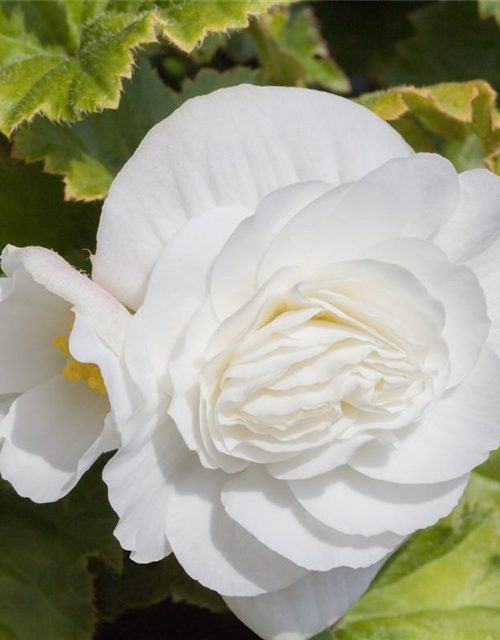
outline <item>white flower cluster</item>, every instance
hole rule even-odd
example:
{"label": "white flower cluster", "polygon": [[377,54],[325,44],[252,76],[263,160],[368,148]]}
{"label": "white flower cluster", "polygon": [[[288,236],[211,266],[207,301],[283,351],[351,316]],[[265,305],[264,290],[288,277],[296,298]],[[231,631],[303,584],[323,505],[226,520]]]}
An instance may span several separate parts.
{"label": "white flower cluster", "polygon": [[22,494],[40,502],[56,500],[67,492],[103,451],[117,450],[104,472],[111,503],[121,519],[115,535],[138,563],[158,560],[173,552],[191,577],[221,594],[237,616],[265,640],[303,640],[334,622],[367,587],[384,560],[413,531],[428,526],[450,512],[462,494],[470,471],[500,444],[500,179],[484,169],[457,173],[448,161],[435,154],[415,154],[396,132],[369,111],[343,98],[303,89],[240,86],[191,100],[150,132],[114,182],[103,209],[91,279],[79,273],[48,249],[6,247],[1,262],[7,278],[0,280],[0,473]]}

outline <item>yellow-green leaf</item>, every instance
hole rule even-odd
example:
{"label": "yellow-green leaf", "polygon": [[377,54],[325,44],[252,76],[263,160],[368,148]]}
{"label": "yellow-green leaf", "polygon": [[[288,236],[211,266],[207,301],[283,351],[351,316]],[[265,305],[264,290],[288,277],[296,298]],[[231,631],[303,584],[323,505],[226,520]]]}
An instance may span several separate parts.
{"label": "yellow-green leaf", "polygon": [[417,151],[437,151],[450,158],[459,171],[477,166],[486,166],[498,173],[500,169],[500,116],[496,106],[496,93],[486,81],[477,80],[461,83],[443,83],[422,88],[409,87],[397,87],[389,90],[361,96],[358,101],[392,124]]}
{"label": "yellow-green leaf", "polygon": [[493,16],[500,25],[500,2],[497,0],[478,0],[479,15],[483,18],[487,18]]}
{"label": "yellow-green leaf", "polygon": [[250,16],[262,13],[279,2],[266,0],[215,0],[203,1],[179,0],[54,0],[0,0],[0,130],[8,136],[21,123],[39,113],[53,120],[79,120],[86,113],[119,106],[122,77],[130,77],[133,60],[132,53],[138,46],[155,41],[159,33],[185,51],[189,51],[209,33],[245,27]]}
{"label": "yellow-green leaf", "polygon": [[211,33],[224,33],[231,29],[242,29],[248,26],[250,17],[260,15],[277,5],[288,5],[298,0],[111,0],[110,9],[120,12],[154,11],[156,16],[158,30],[166,38],[182,50],[189,53]]}
{"label": "yellow-green leaf", "polygon": [[206,35],[212,32],[224,32],[230,29],[240,29],[248,26],[249,18],[266,12],[275,5],[282,4],[290,4],[290,1],[278,0],[216,0],[204,1],[182,0],[159,0],[156,4],[163,23],[162,30],[165,35],[181,49],[188,52],[193,50],[197,43],[203,40]]}
{"label": "yellow-green leaf", "polygon": [[113,178],[132,154],[150,128],[171,113],[187,99],[221,88],[243,83],[261,83],[263,79],[261,72],[239,68],[221,74],[211,69],[202,69],[195,78],[185,80],[179,93],[170,90],[162,83],[147,61],[142,60],[132,79],[124,82],[124,92],[119,108],[90,115],[80,122],[62,125],[51,122],[44,118],[37,118],[31,123],[23,125],[15,138],[15,155],[29,161],[44,160],[47,171],[64,175],[66,199],[92,200],[105,197]]}
{"label": "yellow-green leaf", "polygon": [[106,12],[106,0],[52,0],[48,2],[33,0],[1,0],[0,6],[0,130],[9,135],[16,126],[40,112],[54,120],[77,119],[85,112],[118,105],[122,76],[130,76],[132,60],[131,50],[140,44],[155,40],[154,12],[142,12],[134,14]]}

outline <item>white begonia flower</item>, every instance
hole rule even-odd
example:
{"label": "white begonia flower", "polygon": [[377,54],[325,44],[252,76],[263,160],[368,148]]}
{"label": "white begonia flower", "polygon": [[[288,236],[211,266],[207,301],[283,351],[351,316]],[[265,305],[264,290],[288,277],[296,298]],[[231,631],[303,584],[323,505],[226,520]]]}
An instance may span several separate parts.
{"label": "white begonia flower", "polygon": [[156,561],[172,551],[191,577],[221,594],[230,608],[261,637],[271,640],[303,640],[329,625],[366,589],[385,558],[413,531],[431,525],[451,510],[463,492],[470,471],[500,444],[500,389],[498,284],[500,223],[500,180],[485,170],[468,171],[458,176],[449,162],[434,154],[415,154],[383,120],[348,100],[308,90],[241,86],[192,100],[152,130],[116,179],[103,209],[93,276],[114,295],[138,310],[131,322],[126,348],[127,367],[146,398],[145,406],[122,426],[123,446],[104,470],[111,501],[121,520],[115,534],[138,562]]}
{"label": "white begonia flower", "polygon": [[119,441],[114,419],[110,410],[110,396],[118,412],[128,411],[131,389],[124,393],[125,375],[119,361],[130,317],[129,312],[108,293],[87,277],[73,268],[54,252],[40,247],[17,248],[8,245],[2,253],[1,266],[7,277],[0,280],[0,474],[11,483],[19,494],[38,502],[55,501],[67,493],[101,453],[117,448]]}

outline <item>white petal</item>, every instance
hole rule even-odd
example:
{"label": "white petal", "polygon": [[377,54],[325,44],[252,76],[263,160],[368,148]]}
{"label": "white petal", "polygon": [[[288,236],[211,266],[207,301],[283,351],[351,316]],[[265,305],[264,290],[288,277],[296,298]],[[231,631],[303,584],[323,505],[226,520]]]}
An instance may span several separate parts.
{"label": "white petal", "polygon": [[290,482],[290,487],[301,504],[316,518],[327,525],[347,534],[354,535],[372,536],[389,531],[402,535],[408,535],[418,529],[429,526],[449,513],[459,500],[467,483],[468,475],[449,482],[429,485],[407,485],[378,481],[360,474],[346,465],[334,471],[305,480]]}
{"label": "white petal", "polygon": [[163,252],[152,273],[143,309],[144,325],[149,354],[157,377],[162,382],[174,346],[194,313],[205,297],[208,286],[208,277],[215,259],[224,244],[240,221],[251,213],[248,209],[234,208],[220,208],[207,214],[189,221],[172,239]]}
{"label": "white petal", "polygon": [[126,309],[112,296],[89,278],[69,265],[66,261],[53,251],[40,247],[17,248],[9,245],[5,249],[2,255],[2,264],[7,263],[11,269],[15,266],[17,271],[21,266],[26,269],[35,281],[57,296],[68,302],[87,317],[97,333],[117,353],[121,353],[123,346],[130,316]]}
{"label": "white petal", "polygon": [[104,419],[104,426],[102,432],[94,441],[81,458],[78,466],[77,477],[77,482],[86,470],[90,468],[93,463],[99,458],[101,454],[117,450],[120,444],[120,440],[116,423],[111,412],[108,412]]}
{"label": "white petal", "polygon": [[[500,254],[500,238],[489,248],[485,252],[470,259],[467,263],[468,265],[478,277],[486,299],[488,316],[491,320],[491,325],[487,340],[490,345],[500,357],[500,262],[499,258]],[[481,326],[477,322],[477,328],[480,332]]]}
{"label": "white petal", "polygon": [[152,406],[157,407],[160,402],[160,398],[162,394],[160,385],[155,375],[149,354],[144,326],[143,307],[141,307],[133,316],[129,324],[126,341],[124,356],[127,370],[145,401]]}
{"label": "white petal", "polygon": [[118,423],[126,421],[138,407],[140,403],[140,397],[136,388],[117,354],[99,338],[88,320],[79,312],[75,310],[75,319],[73,328],[70,335],[69,348],[73,357],[80,362],[98,364],[106,387],[112,411]]}
{"label": "white petal", "polygon": [[457,176],[451,164],[442,157],[431,154],[418,154],[410,158],[392,160],[351,185],[343,185],[322,196],[306,207],[287,224],[270,245],[260,267],[259,281],[263,283],[275,272],[284,266],[299,265],[309,271],[337,262],[352,260],[360,256],[370,247],[385,240],[401,235],[425,237],[445,223],[455,208],[459,193]]}
{"label": "white petal", "polygon": [[500,253],[500,178],[487,170],[477,169],[465,172],[460,175],[461,197],[456,211],[449,221],[434,238],[435,242],[440,245],[451,259],[465,262],[477,275],[486,296],[489,316],[492,322],[488,341],[500,356],[500,299],[499,274],[500,262],[498,257]]}
{"label": "white petal", "polygon": [[224,246],[214,265],[211,281],[211,296],[217,316],[222,321],[246,304],[257,291],[259,266],[266,249],[285,224],[308,204],[330,190],[332,186],[322,182],[316,181],[291,185],[271,193],[259,204],[255,213],[240,224]]}
{"label": "white petal", "polygon": [[270,192],[296,182],[319,180],[332,184],[358,179],[390,158],[408,156],[413,152],[392,128],[368,110],[350,101],[328,93],[293,88],[240,85],[188,101],[171,116],[153,128],[114,181],[104,206],[99,229],[93,277],[129,307],[137,308],[142,301],[148,276],[164,245],[188,218],[200,215],[218,206],[235,205],[252,209]]}
{"label": "white petal", "polygon": [[173,424],[166,414],[165,409],[160,407],[159,412],[148,424],[141,423],[141,414],[134,417],[136,436],[127,442],[105,467],[103,478],[108,486],[109,500],[120,519],[115,534],[123,548],[132,551],[131,558],[137,562],[144,563],[160,560],[171,552],[165,531],[166,513],[173,492],[172,485],[176,474],[186,464],[189,453]]}
{"label": "white petal", "polygon": [[0,471],[3,477],[11,483],[19,494],[38,502],[48,502],[57,500],[68,492],[76,483],[81,476],[107,447],[116,445],[105,433],[101,446],[96,444],[103,433],[105,418],[110,409],[108,399],[82,382],[72,382],[59,375],[46,383],[26,392],[13,403],[8,414],[0,424],[0,438],[6,438],[0,453]]}
{"label": "white petal", "polygon": [[243,462],[234,457],[218,453],[211,441],[205,442],[200,431],[200,396],[199,379],[201,366],[200,361],[200,356],[209,336],[217,325],[210,299],[206,299],[189,324],[180,354],[169,363],[169,372],[173,381],[174,389],[171,403],[168,410],[189,449],[197,452],[203,465],[209,468],[222,468],[229,472],[239,471],[247,465]]}
{"label": "white petal", "polygon": [[51,293],[41,285],[37,284],[25,270],[21,268],[15,271],[9,281],[11,285],[11,293],[0,304],[0,393],[21,392],[27,390],[47,381],[60,372],[66,363],[66,359],[61,350],[53,346],[53,340],[61,334],[67,334],[73,318],[70,305],[66,301]]}
{"label": "white petal", "polygon": [[175,482],[175,490],[167,514],[167,537],[177,558],[189,575],[199,582],[223,595],[256,595],[288,586],[305,574],[306,570],[272,552],[226,514],[221,502],[221,490],[228,477],[222,472],[205,470],[195,459],[191,472]]}
{"label": "white petal", "polygon": [[[450,372],[449,386],[453,386],[461,381],[469,372],[476,363],[489,332],[490,324],[484,293],[482,289],[483,279],[479,282],[476,276],[469,268],[452,264],[438,247],[430,242],[414,238],[396,238],[371,248],[367,253],[367,257],[374,258],[403,266],[413,273],[428,290],[429,294],[444,305],[446,320],[443,336],[449,348]],[[495,277],[495,290],[499,289]]]}
{"label": "white petal", "polygon": [[442,303],[430,297],[426,289],[411,271],[398,265],[392,264],[377,260],[362,259],[351,262],[333,264],[313,274],[312,278],[320,280],[324,278],[332,278],[333,285],[331,293],[335,295],[335,278],[347,280],[351,278],[360,283],[360,287],[356,290],[355,298],[361,302],[367,302],[373,310],[373,314],[380,315],[377,308],[410,326],[414,323],[414,335],[432,329],[441,331],[445,324],[444,311]]}
{"label": "white petal", "polygon": [[336,622],[365,591],[379,570],[382,563],[378,563],[363,569],[340,568],[325,572],[312,572],[286,589],[254,597],[224,597],[226,604],[240,620],[264,640],[307,640]]}
{"label": "white petal", "polygon": [[485,169],[475,169],[459,174],[460,192],[460,198],[456,209],[453,215],[448,221],[433,237],[433,241],[444,250],[449,259],[454,261],[465,262],[475,256],[480,255],[500,238],[500,177]]}
{"label": "white petal", "polygon": [[279,479],[288,480],[299,480],[325,473],[347,463],[362,445],[374,439],[375,435],[364,433],[360,433],[344,440],[337,439],[326,445],[320,448],[311,450],[285,461],[273,463],[269,463],[267,467],[271,474]]}
{"label": "white petal", "polygon": [[227,482],[222,490],[222,501],[227,513],[237,522],[269,548],[307,569],[324,571],[335,567],[346,566],[357,568],[370,565],[384,557],[404,540],[392,534],[387,534],[373,538],[341,534],[331,526],[326,526],[310,515],[297,501],[286,482],[277,480],[268,474],[264,468],[254,465]]}
{"label": "white petal", "polygon": [[389,449],[375,442],[369,443],[360,449],[350,463],[353,468],[370,477],[382,480],[412,484],[428,484],[447,481],[462,476],[487,459],[489,452],[500,445],[500,359],[486,346],[475,368],[461,384],[450,391],[438,402],[420,422],[408,429],[408,434],[397,450]]}
{"label": "white petal", "polygon": [[[11,277],[2,277],[0,274],[0,301],[5,300],[12,293],[13,289],[13,282]],[[1,265],[4,266],[6,265]]]}

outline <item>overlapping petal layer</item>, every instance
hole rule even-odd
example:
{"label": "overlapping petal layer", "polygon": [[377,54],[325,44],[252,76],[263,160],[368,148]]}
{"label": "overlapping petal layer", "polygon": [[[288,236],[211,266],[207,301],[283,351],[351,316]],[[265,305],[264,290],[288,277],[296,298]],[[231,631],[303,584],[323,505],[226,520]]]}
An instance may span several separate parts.
{"label": "overlapping petal layer", "polygon": [[189,218],[201,216],[217,207],[234,206],[254,209],[266,195],[282,187],[299,182],[320,180],[332,185],[357,179],[394,157],[408,157],[412,151],[399,135],[374,114],[354,103],[324,92],[276,87],[243,86],[222,90],[187,102],[169,118],[154,127],[114,181],[104,207],[98,234],[98,243],[93,272],[94,279],[130,307],[137,308],[143,300],[148,277],[164,246]]}
{"label": "overlapping petal layer", "polygon": [[[500,444],[499,363],[487,343],[491,317],[496,337],[496,290],[491,263],[497,239],[499,180],[485,172],[469,172],[459,177],[449,162],[433,154],[412,154],[396,136],[353,104],[305,90],[241,88],[192,101],[151,132],[115,183],[103,213],[93,276],[132,307],[142,306],[132,322],[126,348],[128,366],[145,399],[144,408],[122,425],[123,447],[105,471],[112,503],[122,519],[116,534],[138,561],[156,560],[172,550],[190,575],[223,595],[237,615],[266,640],[303,640],[335,620],[369,584],[381,561],[413,531],[433,523],[452,509],[463,491],[469,472]],[[458,246],[463,229],[471,229],[465,252]],[[133,491],[123,489],[129,474],[139,478]]]}

